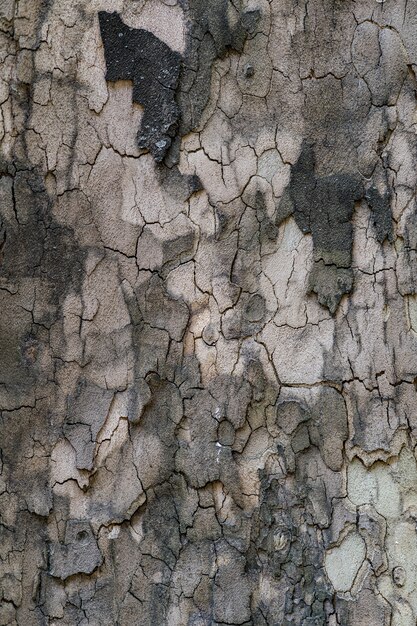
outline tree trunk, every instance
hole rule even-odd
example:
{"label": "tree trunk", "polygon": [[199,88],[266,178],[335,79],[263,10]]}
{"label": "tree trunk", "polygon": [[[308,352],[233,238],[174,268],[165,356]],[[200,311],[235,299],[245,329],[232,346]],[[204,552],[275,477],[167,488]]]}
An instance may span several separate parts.
{"label": "tree trunk", "polygon": [[417,141],[416,134],[417,0],[72,0],[1,0],[0,163],[0,446],[0,625],[109,626],[322,626],[415,626],[417,618],[417,397]]}

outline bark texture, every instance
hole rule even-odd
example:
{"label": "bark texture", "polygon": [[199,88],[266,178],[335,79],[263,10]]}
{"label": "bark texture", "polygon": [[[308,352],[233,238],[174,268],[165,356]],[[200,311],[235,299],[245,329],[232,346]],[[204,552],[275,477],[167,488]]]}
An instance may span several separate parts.
{"label": "bark texture", "polygon": [[0,0],[0,412],[0,626],[415,626],[417,618],[417,236],[417,138],[416,134],[417,0]]}

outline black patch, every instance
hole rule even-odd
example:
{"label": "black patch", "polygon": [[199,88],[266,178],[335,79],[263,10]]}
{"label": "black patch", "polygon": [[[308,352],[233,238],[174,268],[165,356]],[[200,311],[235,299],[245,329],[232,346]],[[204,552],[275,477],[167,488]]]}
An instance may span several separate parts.
{"label": "black patch", "polygon": [[133,29],[124,24],[117,13],[98,12],[107,69],[106,76],[107,81],[129,80],[133,81],[133,101],[144,106],[144,114],[137,137],[139,148],[148,148],[157,162],[162,161],[178,129],[179,123],[180,111],[175,99],[176,90],[178,85],[181,66],[181,55],[172,50],[152,33],[142,29]]}
{"label": "black patch", "polygon": [[170,166],[178,161],[179,143],[181,137],[197,127],[209,99],[212,65],[215,59],[224,57],[228,49],[232,49],[240,52],[248,35],[254,34],[259,17],[259,9],[242,13],[234,7],[234,19],[231,18],[230,4],[229,0],[213,0],[209,3],[203,0],[182,0],[182,6],[188,17],[189,28],[185,58],[173,50],[149,31],[131,28],[124,24],[117,13],[98,12],[107,70],[106,77],[107,81],[129,80],[133,81],[133,101],[144,106],[144,115],[138,135],[138,146],[149,150],[158,163],[163,160],[176,137],[170,161]]}
{"label": "black patch", "polygon": [[317,293],[319,302],[334,313],[343,295],[350,292],[353,284],[353,274],[351,268],[352,237],[353,237],[351,220],[355,202],[363,196],[363,186],[359,175],[341,174],[319,177],[315,176],[315,159],[313,145],[304,141],[300,156],[296,164],[292,166],[290,182],[278,208],[277,219],[278,224],[292,213],[303,234],[312,233],[314,252],[314,266],[310,279],[310,290]]}

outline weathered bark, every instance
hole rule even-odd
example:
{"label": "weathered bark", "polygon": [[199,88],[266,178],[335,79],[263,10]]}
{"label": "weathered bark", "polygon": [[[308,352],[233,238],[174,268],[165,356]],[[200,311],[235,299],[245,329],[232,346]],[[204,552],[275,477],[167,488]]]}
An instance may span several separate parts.
{"label": "weathered bark", "polygon": [[1,74],[0,283],[0,511],[0,625],[178,626],[245,625],[415,626],[417,618],[417,395],[417,234],[416,211],[417,153],[416,122],[417,0],[233,0],[1,0],[0,5]]}

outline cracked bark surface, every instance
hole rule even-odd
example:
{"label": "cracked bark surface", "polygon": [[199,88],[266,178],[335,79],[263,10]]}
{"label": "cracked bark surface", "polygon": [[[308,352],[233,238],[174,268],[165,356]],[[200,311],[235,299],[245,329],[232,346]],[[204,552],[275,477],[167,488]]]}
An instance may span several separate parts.
{"label": "cracked bark surface", "polygon": [[74,0],[3,0],[0,4],[0,413],[0,626],[291,626],[415,626],[417,618],[417,274],[416,1],[290,0]]}

